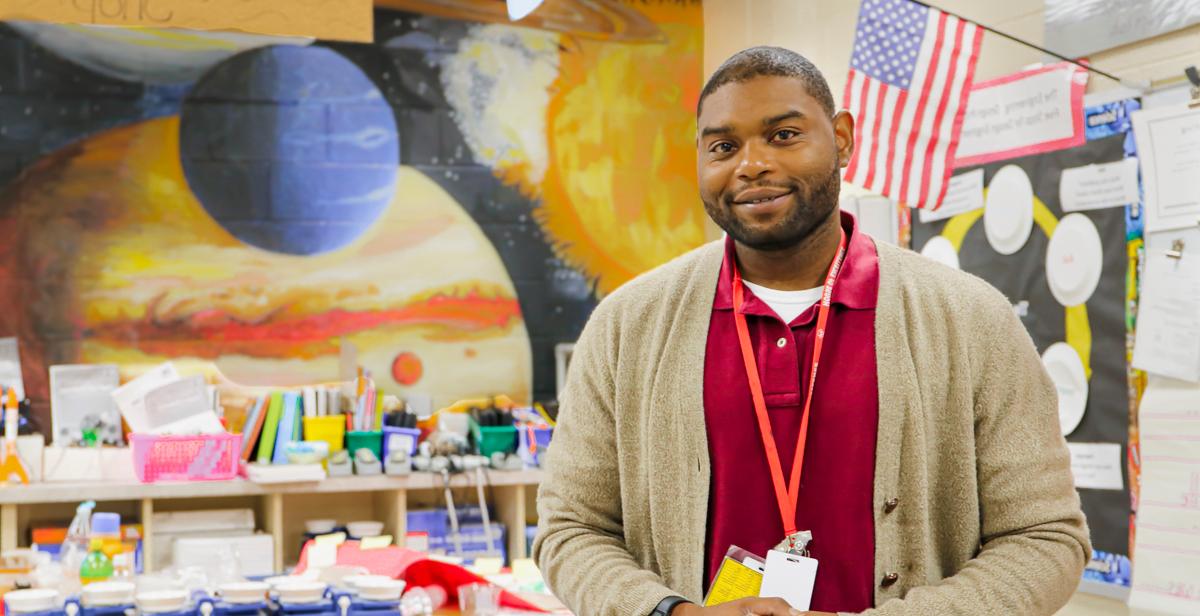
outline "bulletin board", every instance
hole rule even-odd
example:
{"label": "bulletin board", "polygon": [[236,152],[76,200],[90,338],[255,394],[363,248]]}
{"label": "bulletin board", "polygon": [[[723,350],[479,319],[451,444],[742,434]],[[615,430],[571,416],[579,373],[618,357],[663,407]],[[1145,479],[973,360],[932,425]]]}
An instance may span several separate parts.
{"label": "bulletin board", "polygon": [[1088,374],[1088,397],[1081,421],[1066,437],[1070,443],[1102,443],[1120,447],[1121,489],[1079,489],[1082,505],[1089,524],[1095,549],[1117,555],[1127,565],[1131,508],[1127,459],[1129,442],[1130,393],[1128,377],[1126,317],[1129,264],[1127,244],[1127,211],[1123,206],[1072,213],[1086,217],[1099,233],[1101,250],[1099,282],[1085,303],[1068,309],[1053,295],[1047,273],[1047,252],[1053,232],[1068,213],[1060,205],[1060,178],[1063,170],[1092,164],[1118,162],[1127,156],[1126,129],[1096,132],[1081,146],[954,170],[956,175],[983,169],[985,191],[1001,170],[1014,165],[1028,177],[1035,198],[1033,219],[1027,241],[1011,254],[1000,254],[988,240],[983,210],[960,214],[947,220],[925,223],[912,218],[912,247],[919,251],[936,235],[954,241],[960,269],[984,278],[1008,297],[1042,355],[1054,344],[1065,342],[1077,350]]}

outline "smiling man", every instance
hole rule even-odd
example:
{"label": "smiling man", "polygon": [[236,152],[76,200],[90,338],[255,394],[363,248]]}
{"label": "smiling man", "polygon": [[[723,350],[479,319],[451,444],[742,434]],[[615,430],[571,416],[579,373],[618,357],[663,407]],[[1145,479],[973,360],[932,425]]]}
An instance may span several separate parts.
{"label": "smiling man", "polygon": [[1056,393],[1029,338],[1005,297],[981,280],[872,239],[838,208],[840,173],[853,151],[855,122],[846,111],[837,111],[825,79],[807,59],[785,49],[759,47],[738,53],[720,66],[701,93],[698,112],[698,178],[705,209],[729,237],[689,253],[624,285],[598,306],[577,344],[537,506],[542,524],[534,550],[552,590],[580,616],[725,616],[800,614],[780,598],[749,598],[705,608],[699,605],[730,546],[765,556],[770,550],[797,551],[806,538],[808,555],[818,562],[815,579],[785,569],[788,587],[812,582],[811,611],[889,615],[1050,615],[1066,602],[1076,587],[1091,549],[1057,419]]}

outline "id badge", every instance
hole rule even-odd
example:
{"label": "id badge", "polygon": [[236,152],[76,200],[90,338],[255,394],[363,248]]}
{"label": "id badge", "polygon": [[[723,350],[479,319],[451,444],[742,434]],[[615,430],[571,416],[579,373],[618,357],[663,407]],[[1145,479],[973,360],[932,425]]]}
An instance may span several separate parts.
{"label": "id badge", "polygon": [[702,604],[707,607],[741,599],[759,596],[760,589],[765,565],[762,558],[733,545],[728,551],[713,580],[708,593]]}
{"label": "id badge", "polygon": [[772,549],[767,555],[765,571],[758,596],[782,598],[793,608],[803,611],[809,610],[819,561],[808,557]]}

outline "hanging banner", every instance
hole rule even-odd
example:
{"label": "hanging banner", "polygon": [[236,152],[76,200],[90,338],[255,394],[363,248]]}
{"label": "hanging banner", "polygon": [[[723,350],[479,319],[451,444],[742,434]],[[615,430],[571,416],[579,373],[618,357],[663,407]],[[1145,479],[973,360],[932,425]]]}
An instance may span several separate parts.
{"label": "hanging banner", "polygon": [[956,168],[1083,145],[1086,139],[1083,112],[1083,97],[1087,79],[1086,70],[1068,63],[1061,63],[1001,77],[972,87],[968,101],[955,162]]}
{"label": "hanging banner", "polygon": [[373,38],[373,6],[371,0],[319,0],[304,2],[289,0],[121,0],[0,0],[0,21],[40,21],[53,23],[229,31],[286,36],[297,36],[357,42],[371,42]]}

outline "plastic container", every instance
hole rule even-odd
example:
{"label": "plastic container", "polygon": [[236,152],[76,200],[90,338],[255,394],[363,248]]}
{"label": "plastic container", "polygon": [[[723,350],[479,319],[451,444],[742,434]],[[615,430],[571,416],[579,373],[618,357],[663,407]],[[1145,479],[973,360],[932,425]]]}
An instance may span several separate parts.
{"label": "plastic container", "polygon": [[188,593],[182,590],[169,589],[144,592],[138,594],[135,598],[135,602],[141,613],[163,613],[180,611],[187,605]]}
{"label": "plastic container", "polygon": [[370,537],[379,536],[383,531],[384,523],[377,521],[357,521],[349,522],[346,526],[348,535],[353,538],[360,539],[366,537]]}
{"label": "plastic container", "polygon": [[89,584],[82,589],[82,602],[85,607],[108,607],[134,604],[135,584],[127,581],[106,581]]}
{"label": "plastic container", "polygon": [[516,451],[517,443],[517,429],[512,426],[500,426],[490,427],[480,426],[471,418],[470,427],[472,438],[481,455],[488,456],[498,452],[511,453]]}
{"label": "plastic container", "polygon": [[440,586],[414,587],[403,595],[401,602],[401,611],[406,616],[430,616],[438,609],[445,605],[447,600],[446,591]]}
{"label": "plastic container", "polygon": [[270,586],[264,582],[248,581],[244,582],[232,582],[219,585],[219,591],[222,601],[233,604],[251,604],[264,602]]}
{"label": "plastic container", "polygon": [[239,470],[241,443],[241,435],[226,433],[186,436],[166,436],[139,434],[130,434],[135,473],[140,481],[147,483],[158,481],[184,481],[225,480],[234,478]]}
{"label": "plastic container", "polygon": [[303,439],[310,441],[323,441],[329,444],[329,453],[344,450],[346,443],[346,419],[342,414],[325,416],[303,417]]}
{"label": "plastic container", "polygon": [[347,433],[347,448],[351,456],[360,449],[365,448],[371,450],[377,459],[382,459],[382,431],[353,431]]}
{"label": "plastic container", "polygon": [[501,591],[499,587],[488,584],[471,583],[457,588],[458,599],[461,613],[468,616],[496,616],[499,612]]}
{"label": "plastic container", "polygon": [[417,452],[421,431],[415,428],[404,428],[389,426],[383,426],[382,431],[383,435],[382,456],[385,460],[390,452],[397,449],[406,450],[410,456]]}
{"label": "plastic container", "polygon": [[104,543],[103,539],[97,537],[92,539],[90,543],[90,551],[81,565],[79,575],[81,583],[85,585],[108,580],[113,574],[113,567],[111,559],[104,553],[103,548]]}
{"label": "plastic container", "polygon": [[52,589],[26,589],[9,591],[2,596],[9,614],[25,614],[58,609],[58,592]]}
{"label": "plastic container", "polygon": [[314,535],[321,535],[335,532],[338,525],[336,520],[332,519],[306,519],[305,524],[306,533]]}
{"label": "plastic container", "polygon": [[445,536],[448,532],[448,513],[446,509],[427,509],[423,510],[409,510],[406,514],[406,532],[426,532],[430,537],[437,536]]}
{"label": "plastic container", "polygon": [[544,451],[548,447],[552,437],[553,429],[547,426],[536,426],[532,424],[517,425],[519,441],[518,450],[521,458],[527,466],[541,466]]}
{"label": "plastic container", "polygon": [[279,602],[287,604],[310,604],[319,602],[323,599],[327,585],[321,582],[304,580],[306,581],[293,581],[275,587]]}

